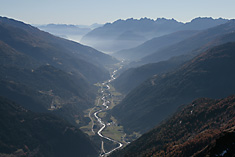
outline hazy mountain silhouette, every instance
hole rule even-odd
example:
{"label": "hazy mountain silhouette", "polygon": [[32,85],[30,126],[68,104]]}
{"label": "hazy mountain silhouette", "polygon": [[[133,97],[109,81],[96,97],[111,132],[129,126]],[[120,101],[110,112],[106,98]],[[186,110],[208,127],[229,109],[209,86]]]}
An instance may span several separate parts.
{"label": "hazy mountain silhouette", "polygon": [[197,33],[199,31],[195,31],[191,30],[193,31],[181,31],[173,33],[159,37],[157,37],[147,41],[144,43],[136,47],[129,49],[122,50],[117,52],[113,54],[112,55],[118,58],[127,60],[132,61],[137,61],[140,59],[153,53],[160,49],[164,49],[163,48],[179,42]]}
{"label": "hazy mountain silhouette", "polygon": [[35,26],[42,30],[50,33],[54,35],[68,39],[75,41],[80,41],[82,37],[92,30],[94,29],[103,26],[100,24],[94,24],[89,26],[87,25],[76,25],[58,24],[49,24],[45,25],[37,25]]}
{"label": "hazy mountain silhouette", "polygon": [[79,27],[75,25],[59,24],[48,24],[46,25],[42,25],[36,26],[40,29],[46,31],[55,35],[60,35],[58,36],[63,35],[84,35],[93,29],[87,28],[79,28]]}
{"label": "hazy mountain silhouette", "polygon": [[93,29],[87,28],[79,28],[78,26],[74,25],[58,24],[48,24],[46,25],[39,25],[35,27],[37,27],[41,30],[45,31],[57,36],[71,40],[75,41],[80,42],[81,38],[86,34],[92,30]]}
{"label": "hazy mountain silhouette", "polygon": [[[145,18],[138,20],[131,18],[132,19],[122,20],[118,20],[112,23],[108,23],[104,25],[105,26],[93,30],[83,37],[81,41],[87,45],[91,45],[96,48],[100,50],[111,52],[117,51],[121,49],[133,47],[137,45],[142,43],[148,39],[151,39],[152,37],[159,36],[172,32],[175,28],[183,24],[174,20],[174,19],[170,20],[162,18],[162,19],[153,20]],[[138,37],[138,41],[137,39],[132,37],[134,36]],[[130,38],[130,33],[131,31],[132,38]]]}
{"label": "hazy mountain silhouette", "polygon": [[235,58],[235,43],[228,43],[208,50],[187,63],[177,70],[166,74],[156,75],[133,90],[123,99],[121,103],[114,108],[112,112],[117,119],[122,123],[127,131],[137,131],[144,132],[156,125],[172,113],[175,112],[178,106],[183,103],[188,103],[194,99],[200,97],[221,98],[235,93],[235,86],[234,82],[235,76],[232,72],[235,66],[234,62]]}
{"label": "hazy mountain silhouette", "polygon": [[205,45],[207,43],[212,45],[210,46],[216,46],[210,43],[211,42],[213,43],[215,39],[221,36],[234,32],[232,31],[235,31],[235,22],[234,20],[230,20],[230,21],[224,24],[202,31],[199,33],[195,35],[177,43],[173,45],[171,45],[165,48],[158,50],[150,55],[142,58],[139,62],[133,64],[142,65],[140,64],[152,63],[161,61],[166,60],[174,56],[176,56],[192,52],[192,51],[197,49]]}
{"label": "hazy mountain silhouette", "polygon": [[[108,23],[101,27],[93,30],[84,36],[81,41],[86,44],[94,47],[100,50],[109,52],[113,52],[138,46],[144,42],[153,38],[161,36],[178,31],[185,30],[200,30],[215,26],[226,22],[229,20],[221,19],[216,19],[216,20],[209,18],[198,18],[193,20],[189,23],[184,24],[173,19],[157,18],[159,19],[154,20],[146,18],[143,18],[139,20],[131,18],[126,20],[118,20],[112,23]],[[131,31],[136,36],[143,37],[143,39],[137,41],[135,40],[128,40],[129,36],[127,35],[124,39],[123,33],[127,31]],[[117,40],[121,34],[123,40]]]}

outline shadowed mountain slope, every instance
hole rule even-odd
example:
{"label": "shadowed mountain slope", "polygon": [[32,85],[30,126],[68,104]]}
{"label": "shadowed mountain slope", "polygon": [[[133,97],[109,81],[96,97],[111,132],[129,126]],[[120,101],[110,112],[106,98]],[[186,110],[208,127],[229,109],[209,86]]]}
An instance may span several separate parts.
{"label": "shadowed mountain slope", "polygon": [[112,82],[112,83],[117,90],[125,94],[126,94],[142,83],[146,80],[154,75],[168,72],[173,70],[177,68],[184,63],[189,60],[196,56],[198,54],[204,51],[213,46],[223,44],[229,42],[234,42],[235,40],[235,32],[233,32],[223,35],[222,35],[216,38],[212,41],[208,43],[206,43],[201,47],[196,50],[191,52],[184,55],[177,56],[165,61],[161,61],[156,63],[147,64],[139,67],[129,69],[120,74],[120,76]]}
{"label": "shadowed mountain slope", "polygon": [[175,112],[179,105],[184,103],[188,103],[193,100],[200,97],[220,98],[235,93],[235,83],[234,85],[235,74],[232,72],[235,66],[235,43],[228,43],[223,45],[212,48],[191,60],[185,64],[179,69],[169,73],[161,75],[157,75],[148,80],[133,90],[123,99],[121,103],[114,108],[112,112],[119,121],[123,124],[126,131],[137,131],[144,132],[150,129],[174,112]]}
{"label": "shadowed mountain slope", "polygon": [[[235,20],[230,20],[230,21],[224,24],[211,28],[210,28],[195,35],[191,37],[177,43],[168,47],[155,52],[152,54],[141,59],[142,60],[138,62],[140,63],[133,63],[135,64],[142,65],[140,64],[152,63],[161,61],[166,60],[172,57],[190,53],[198,49],[208,43],[209,44],[215,40],[215,39],[220,37],[220,36],[232,33],[235,31]],[[212,47],[216,45],[210,45]]]}
{"label": "shadowed mountain slope", "polygon": [[72,124],[81,126],[88,122],[82,111],[94,105],[96,88],[91,84],[108,79],[109,77],[109,73],[105,67],[118,61],[117,60],[92,48],[67,40],[54,36],[22,22],[11,19],[0,17],[0,87],[1,85],[0,95],[5,97],[23,106],[27,109],[37,112],[52,112],[70,121]]}
{"label": "shadowed mountain slope", "polygon": [[192,56],[194,55],[180,55],[182,56],[174,57],[166,61],[162,61],[157,63],[152,63],[140,66],[141,67],[132,68],[128,69],[120,74],[112,83],[113,86],[120,92],[124,94],[126,94],[128,93],[135,88],[154,75],[159,74],[165,73],[173,70],[177,68],[184,63],[194,57]]}
{"label": "shadowed mountain slope", "polygon": [[83,133],[78,129],[74,127],[67,122],[54,116],[48,114],[44,114],[34,113],[21,107],[18,105],[4,98],[0,97],[0,122],[1,126],[0,133],[0,156],[8,155],[15,156],[52,156],[57,157],[74,156],[81,156],[88,157],[97,156],[98,154],[97,148],[92,144],[88,136]]}
{"label": "shadowed mountain slope", "polygon": [[0,17],[0,40],[17,51],[26,55],[29,57],[34,59],[41,64],[50,64],[60,69],[64,70],[68,72],[80,73],[87,79],[92,82],[97,82],[106,79],[109,75],[104,66],[111,64],[116,62],[116,60],[109,56],[98,51],[94,49],[80,44],[51,35],[36,28],[18,21],[6,18]]}
{"label": "shadowed mountain slope", "polygon": [[163,48],[179,42],[195,34],[200,31],[191,31],[187,30],[189,31],[181,31],[173,33],[159,37],[157,37],[147,41],[144,43],[136,47],[129,49],[122,50],[117,52],[113,54],[112,55],[118,58],[119,58],[132,61],[137,61],[140,59],[153,53],[160,49],[164,49]]}

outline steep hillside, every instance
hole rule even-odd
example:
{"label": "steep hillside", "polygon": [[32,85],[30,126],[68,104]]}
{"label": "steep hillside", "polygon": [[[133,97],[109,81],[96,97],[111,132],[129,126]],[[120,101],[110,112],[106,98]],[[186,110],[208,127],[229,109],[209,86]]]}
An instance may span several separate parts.
{"label": "steep hillside", "polygon": [[111,57],[100,52],[92,48],[67,40],[51,35],[48,33],[43,32],[36,28],[18,21],[6,18],[0,17],[0,40],[9,46],[17,51],[22,53],[29,57],[34,59],[41,64],[50,64],[60,69],[64,70],[68,72],[73,72],[82,75],[92,83],[106,79],[109,76],[107,71],[103,67],[116,62],[116,60]]}
{"label": "steep hillside", "polygon": [[0,42],[0,52],[1,56],[0,59],[0,63],[3,67],[3,65],[8,66],[13,66],[17,65],[17,66],[22,68],[25,67],[29,67],[34,68],[40,65],[36,60],[21,53],[17,51],[16,50],[5,43],[1,41]]}
{"label": "steep hillside", "polygon": [[11,19],[0,17],[0,87],[0,96],[3,96],[23,106],[27,109],[37,112],[51,112],[60,116],[70,121],[72,124],[80,126],[85,124],[89,121],[85,118],[82,111],[94,105],[94,101],[96,96],[96,89],[92,84],[106,79],[109,77],[109,73],[104,67],[117,62],[117,60],[94,49],[71,41],[56,37],[47,33],[43,32],[36,28],[18,21]]}
{"label": "steep hillside", "polygon": [[116,89],[122,93],[126,94],[142,83],[146,80],[154,75],[155,75],[168,72],[174,70],[187,61],[188,61],[194,57],[199,53],[213,46],[214,45],[219,45],[228,42],[234,42],[235,40],[235,33],[233,32],[223,35],[222,35],[216,38],[212,41],[208,43],[206,43],[201,47],[196,50],[184,55],[173,57],[168,60],[155,63],[148,64],[138,67],[129,69],[120,74],[120,76],[112,82],[112,83]]}
{"label": "steep hillside", "polygon": [[235,148],[234,142],[235,136],[235,127],[234,129],[235,121],[235,97],[234,95],[223,99],[215,100],[207,98],[203,98],[195,100],[191,104],[181,108],[179,112],[149,132],[143,135],[138,139],[123,149],[118,152],[116,152],[111,156],[168,156],[207,156],[205,155],[213,156],[233,156]]}
{"label": "steep hillside", "polygon": [[90,91],[85,88],[92,90],[93,87],[89,84],[82,78],[77,77],[67,73],[54,67],[50,65],[44,65],[34,69],[29,69],[13,67],[6,67],[4,66],[0,67],[1,71],[0,79],[3,80],[10,80],[13,82],[19,82],[23,84],[27,85],[33,89],[40,91],[52,91],[52,93],[62,98],[68,98],[72,96],[72,95],[76,95],[80,97],[85,100],[87,95],[91,95]]}
{"label": "steep hillside", "polygon": [[91,142],[87,135],[86,135],[65,121],[54,116],[46,114],[42,114],[34,113],[21,107],[18,105],[4,98],[0,97],[0,122],[1,126],[0,133],[0,156],[5,156],[9,155],[14,156],[52,156],[57,157],[74,156],[79,156],[90,157],[98,155],[97,149]]}
{"label": "steep hillside", "polygon": [[208,45],[211,44],[210,47],[217,46],[211,43],[212,42],[217,38],[223,35],[230,34],[228,33],[233,33],[235,30],[235,20],[230,20],[230,21],[224,24],[202,31],[199,33],[191,37],[172,45],[163,49],[161,49],[141,59],[142,60],[138,63],[139,65],[148,63],[152,63],[161,61],[166,60],[174,56],[179,56],[179,55],[191,53],[193,51],[198,49],[208,43]]}
{"label": "steep hillside", "polygon": [[177,68],[184,63],[194,57],[192,56],[194,55],[180,55],[182,56],[174,57],[166,61],[163,61],[156,63],[147,64],[139,67],[133,68],[128,69],[120,74],[112,83],[112,84],[115,88],[115,89],[124,94],[126,94],[128,93],[135,88],[154,75],[159,74],[165,73],[173,70]]}
{"label": "steep hillside", "polygon": [[[128,94],[121,103],[114,108],[112,112],[124,126],[127,131],[139,131],[143,133],[156,125],[172,113],[175,112],[179,105],[184,103],[188,103],[194,99],[201,97],[220,98],[235,93],[235,83],[234,85],[235,74],[232,72],[235,66],[235,43],[229,43],[212,48],[185,64],[179,69],[169,73],[161,75],[157,75],[146,81]],[[152,119],[156,119],[153,122]]]}
{"label": "steep hillside", "polygon": [[160,49],[162,49],[167,46],[177,43],[199,32],[200,31],[194,31],[190,30],[192,31],[181,31],[173,33],[159,37],[157,37],[147,41],[144,43],[136,47],[129,49],[122,50],[117,52],[113,54],[112,55],[118,58],[119,58],[131,61],[137,61],[142,58],[155,52]]}
{"label": "steep hillside", "polygon": [[220,133],[218,138],[210,143],[206,148],[199,152],[195,154],[196,157],[205,156],[234,156],[235,154],[235,143],[234,145],[235,137],[235,128],[233,127],[229,127],[229,128],[225,130],[221,133]]}
{"label": "steep hillside", "polygon": [[[26,108],[36,112],[46,112],[47,110],[51,110],[56,113],[66,108],[68,109],[60,114],[71,122],[71,123],[76,124],[74,120],[79,119],[79,125],[85,124],[85,120],[83,117],[83,113],[82,111],[92,106],[94,102],[95,96],[95,88],[83,79],[64,72],[49,65],[46,65],[32,70],[28,69],[13,67],[8,67],[2,66],[0,69],[0,87],[1,85],[0,95],[8,98],[20,104]],[[71,118],[76,116],[78,118]]]}

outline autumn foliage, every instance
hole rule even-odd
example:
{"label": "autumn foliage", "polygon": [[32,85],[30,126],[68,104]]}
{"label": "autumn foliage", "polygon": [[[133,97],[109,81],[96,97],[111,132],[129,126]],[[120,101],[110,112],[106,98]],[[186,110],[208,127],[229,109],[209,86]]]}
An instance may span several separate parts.
{"label": "autumn foliage", "polygon": [[[219,155],[222,153],[224,148],[217,149],[217,152],[211,152],[216,145],[219,139],[223,138],[229,133],[232,138],[235,134],[235,95],[226,98],[217,100],[205,98],[198,99],[194,101],[189,105],[185,106],[184,108],[169,119],[164,122],[151,131],[145,134],[140,138],[116,154],[123,156],[190,156],[198,156],[204,155],[214,156],[210,153],[213,153]],[[231,142],[225,140],[224,142],[230,147],[235,148]],[[226,148],[228,153],[234,149],[230,149]],[[227,145],[221,144],[223,146]]]}

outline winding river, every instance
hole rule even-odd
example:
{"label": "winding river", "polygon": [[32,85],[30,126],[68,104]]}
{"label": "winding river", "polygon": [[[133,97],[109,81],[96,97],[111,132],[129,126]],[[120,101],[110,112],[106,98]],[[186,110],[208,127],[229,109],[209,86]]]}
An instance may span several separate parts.
{"label": "winding river", "polygon": [[[111,79],[102,83],[102,85],[107,87],[107,89],[101,89],[103,94],[101,100],[103,101],[102,106],[103,104],[104,108],[99,110],[94,113],[94,116],[97,120],[101,126],[101,127],[97,132],[98,135],[102,138],[113,142],[118,144],[119,146],[115,148],[108,152],[105,152],[104,147],[104,141],[102,141],[101,146],[101,151],[100,155],[101,157],[105,157],[112,153],[114,151],[123,147],[123,144],[120,142],[110,138],[103,135],[102,132],[106,127],[106,125],[104,121],[98,116],[98,113],[102,112],[108,109],[109,107],[108,105],[109,101],[107,101],[104,90],[109,90],[110,88],[109,83],[116,79],[115,78],[116,73],[121,67],[117,70],[114,70],[111,76]],[[92,123],[92,127],[91,129],[93,133],[95,133],[93,128],[94,126],[94,122],[91,117]],[[99,105],[100,98],[98,99],[98,103]],[[91,111],[96,108],[94,107]],[[89,115],[91,113],[90,111]]]}

